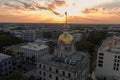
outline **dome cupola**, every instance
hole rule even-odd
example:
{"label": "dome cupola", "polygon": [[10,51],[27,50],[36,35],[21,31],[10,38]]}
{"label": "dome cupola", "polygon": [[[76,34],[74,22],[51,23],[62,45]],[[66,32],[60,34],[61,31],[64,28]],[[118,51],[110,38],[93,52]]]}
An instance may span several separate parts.
{"label": "dome cupola", "polygon": [[65,44],[72,44],[73,40],[73,38],[71,34],[67,32],[65,32],[59,36],[58,41],[59,42],[63,42]]}

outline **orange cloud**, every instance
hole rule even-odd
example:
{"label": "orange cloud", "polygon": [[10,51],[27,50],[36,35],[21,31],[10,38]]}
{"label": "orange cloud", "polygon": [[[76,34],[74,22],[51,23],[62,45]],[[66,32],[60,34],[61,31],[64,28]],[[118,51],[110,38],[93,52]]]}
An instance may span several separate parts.
{"label": "orange cloud", "polygon": [[96,14],[109,15],[120,15],[120,8],[114,8],[110,9],[106,8],[87,8],[81,11],[83,14],[94,14],[92,13]]}
{"label": "orange cloud", "polygon": [[[64,12],[67,11],[68,13],[68,22],[71,23],[120,23],[120,7],[118,7],[119,5],[117,4],[117,7],[115,7],[116,2],[115,2],[112,0],[107,1],[105,0],[93,0],[93,2],[91,3],[86,2],[88,1],[82,0],[51,0],[50,2],[46,3],[48,2],[44,2],[49,0],[42,0],[38,1],[32,0],[29,1],[25,0],[8,0],[8,2],[2,1],[0,1],[0,22],[25,22],[23,21],[30,22],[39,22],[62,23],[64,22]],[[112,5],[111,2],[114,2],[114,6],[110,6]],[[97,3],[98,6],[96,7],[95,7]],[[102,5],[100,4],[104,3],[104,5]],[[101,5],[99,6],[98,4],[99,4]],[[41,3],[43,2],[44,4]],[[118,0],[116,1],[118,2]]]}

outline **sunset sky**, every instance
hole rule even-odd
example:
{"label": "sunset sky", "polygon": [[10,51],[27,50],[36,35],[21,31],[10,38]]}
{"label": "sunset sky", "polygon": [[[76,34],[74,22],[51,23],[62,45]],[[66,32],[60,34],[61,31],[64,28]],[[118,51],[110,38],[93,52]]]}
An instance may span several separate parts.
{"label": "sunset sky", "polygon": [[28,23],[63,23],[65,20],[65,14],[64,14],[67,10],[68,16],[68,22],[71,23],[107,23],[112,23],[116,24],[120,23],[120,0],[0,0],[0,22],[10,22],[23,23],[21,22]]}

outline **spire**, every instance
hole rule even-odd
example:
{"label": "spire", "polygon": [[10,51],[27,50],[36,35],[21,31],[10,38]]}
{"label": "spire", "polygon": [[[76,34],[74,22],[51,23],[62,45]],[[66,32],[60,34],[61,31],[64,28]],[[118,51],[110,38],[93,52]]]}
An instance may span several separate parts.
{"label": "spire", "polygon": [[65,17],[66,20],[65,25],[66,29],[67,27],[67,12],[65,12],[66,19]]}
{"label": "spire", "polygon": [[69,28],[67,21],[67,10],[65,13],[65,32],[68,32],[68,26]]}

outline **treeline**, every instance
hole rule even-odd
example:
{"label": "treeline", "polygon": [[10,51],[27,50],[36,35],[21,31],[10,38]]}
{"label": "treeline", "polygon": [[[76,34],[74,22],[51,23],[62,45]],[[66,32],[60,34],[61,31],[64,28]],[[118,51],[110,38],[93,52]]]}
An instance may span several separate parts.
{"label": "treeline", "polygon": [[91,53],[94,52],[97,47],[101,45],[102,41],[107,37],[107,32],[101,31],[99,32],[94,33],[96,34],[90,34],[87,39],[83,40],[84,41],[79,41],[75,43],[76,49],[78,51],[83,51]]}
{"label": "treeline", "polygon": [[29,77],[29,78],[22,75],[22,73],[18,72],[15,72],[11,73],[11,74],[4,77],[0,77],[0,80],[35,80],[35,77],[33,76]]}
{"label": "treeline", "polygon": [[24,41],[20,38],[18,38],[11,35],[10,33],[6,32],[0,31],[0,53],[2,51],[4,46],[7,46],[15,44],[22,43]]}

